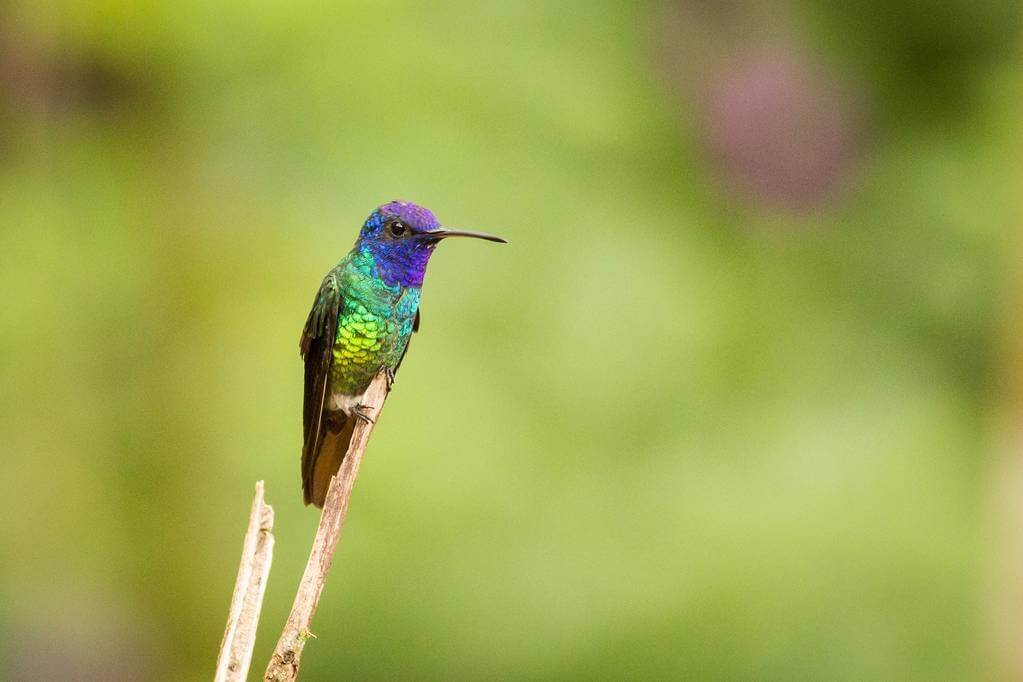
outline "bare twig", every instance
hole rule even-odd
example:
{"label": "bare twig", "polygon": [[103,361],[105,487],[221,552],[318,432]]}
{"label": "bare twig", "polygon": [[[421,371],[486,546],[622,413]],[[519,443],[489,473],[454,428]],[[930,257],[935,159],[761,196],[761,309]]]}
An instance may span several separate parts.
{"label": "bare twig", "polygon": [[274,517],[273,508],[264,502],[264,482],[259,480],[256,484],[247,532],[244,539],[242,556],[229,611],[229,615],[218,658],[214,682],[244,682],[250,665],[264,592],[272,560],[274,538],[272,532]]}
{"label": "bare twig", "polygon": [[354,428],[348,451],[343,460],[337,475],[331,480],[314,542],[290,615],[267,668],[264,679],[270,682],[283,682],[297,678],[302,651],[306,641],[311,635],[309,628],[330,567],[347,511],[355,480],[369,437],[387,394],[387,376],[381,372],[374,379],[362,400],[366,413],[373,421],[369,423],[359,421]]}

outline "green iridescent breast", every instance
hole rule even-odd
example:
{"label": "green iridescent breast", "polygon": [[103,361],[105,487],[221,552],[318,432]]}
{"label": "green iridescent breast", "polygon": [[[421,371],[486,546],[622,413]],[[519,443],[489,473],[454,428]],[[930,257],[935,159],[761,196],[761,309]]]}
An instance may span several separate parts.
{"label": "green iridescent breast", "polygon": [[331,392],[352,395],[362,394],[380,367],[396,369],[411,335],[420,295],[419,289],[389,286],[376,276],[370,255],[354,254],[341,270],[341,290],[343,299],[333,351],[333,362],[331,370]]}

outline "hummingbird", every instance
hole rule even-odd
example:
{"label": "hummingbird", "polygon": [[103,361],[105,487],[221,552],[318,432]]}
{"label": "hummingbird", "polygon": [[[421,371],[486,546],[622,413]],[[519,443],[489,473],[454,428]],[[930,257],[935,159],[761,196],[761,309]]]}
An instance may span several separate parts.
{"label": "hummingbird", "polygon": [[370,421],[361,398],[379,371],[387,373],[389,391],[413,333],[420,327],[420,297],[428,261],[441,240],[454,237],[469,237],[507,244],[503,238],[489,234],[443,227],[430,210],[410,202],[394,201],[375,208],[363,224],[353,249],[326,275],[316,295],[299,341],[305,369],[303,423],[302,477],[304,502],[322,508],[331,477],[337,472],[346,453],[356,420]]}

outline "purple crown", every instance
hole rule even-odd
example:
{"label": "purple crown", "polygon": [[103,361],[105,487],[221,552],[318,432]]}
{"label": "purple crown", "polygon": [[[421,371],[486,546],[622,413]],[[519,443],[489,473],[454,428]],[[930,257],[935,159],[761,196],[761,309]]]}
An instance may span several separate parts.
{"label": "purple crown", "polygon": [[379,207],[378,211],[386,217],[395,216],[407,223],[414,232],[423,232],[438,228],[440,224],[432,212],[428,209],[410,202],[393,201]]}

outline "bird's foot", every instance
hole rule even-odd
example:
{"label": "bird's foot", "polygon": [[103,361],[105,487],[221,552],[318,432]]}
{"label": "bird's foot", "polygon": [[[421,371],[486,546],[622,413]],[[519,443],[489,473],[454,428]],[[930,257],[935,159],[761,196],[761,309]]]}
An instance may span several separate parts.
{"label": "bird's foot", "polygon": [[373,424],[374,420],[369,415],[367,411],[371,409],[371,406],[360,403],[351,408],[351,415],[363,422],[367,424]]}
{"label": "bird's foot", "polygon": [[385,374],[387,381],[387,390],[389,393],[392,389],[395,380],[395,374],[394,370],[388,367],[384,367],[383,370]]}

